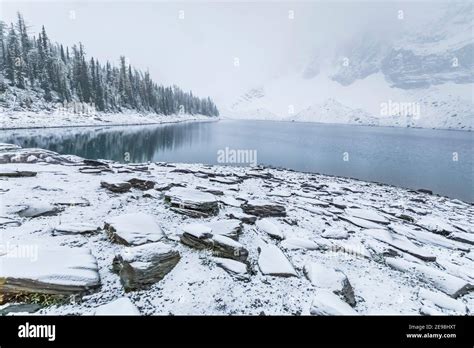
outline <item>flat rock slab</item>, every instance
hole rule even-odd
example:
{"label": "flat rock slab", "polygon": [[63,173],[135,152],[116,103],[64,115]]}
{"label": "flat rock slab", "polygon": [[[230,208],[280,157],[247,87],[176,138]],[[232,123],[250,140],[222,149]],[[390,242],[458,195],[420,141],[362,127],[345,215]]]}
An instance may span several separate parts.
{"label": "flat rock slab", "polygon": [[242,221],[235,219],[226,219],[222,220],[217,220],[205,223],[205,225],[211,228],[211,233],[214,235],[221,235],[237,240],[242,231]]}
{"label": "flat rock slab", "polygon": [[93,233],[98,231],[100,229],[95,225],[94,225],[86,223],[64,223],[59,225],[54,228],[54,233],[57,234],[78,234]]}
{"label": "flat rock slab", "polygon": [[407,237],[395,234],[383,229],[367,229],[363,232],[375,239],[385,243],[397,249],[412,255],[422,260],[427,261],[435,261],[436,257],[433,255],[412,243]]}
{"label": "flat rock slab", "polygon": [[423,243],[439,246],[445,248],[464,251],[469,253],[470,247],[463,243],[453,240],[447,238],[441,235],[435,234],[424,230],[411,228],[403,225],[394,224],[390,224],[389,227],[394,231],[399,234],[407,236],[408,238],[416,240]]}
{"label": "flat rock slab", "polygon": [[304,272],[305,274],[312,284],[319,288],[322,288],[330,290],[336,294],[342,296],[347,303],[352,306],[356,306],[356,302],[353,289],[346,275],[341,271],[323,266],[314,262],[310,262],[304,266]]}
{"label": "flat rock slab", "polygon": [[424,281],[429,283],[439,290],[454,298],[456,298],[467,293],[474,288],[472,284],[470,284],[465,280],[438,269],[421,264],[410,262],[402,259],[390,258],[386,258],[386,263],[391,267],[397,270],[404,272],[416,273]]}
{"label": "flat rock slab", "polygon": [[346,208],[348,209],[345,209],[345,213],[353,217],[370,221],[377,223],[385,224],[389,224],[390,221],[386,218],[380,214],[373,210],[365,209]]}
{"label": "flat rock slab", "polygon": [[321,289],[316,291],[311,304],[310,311],[310,315],[327,316],[350,315],[357,315],[358,313],[348,304],[342,300],[335,294],[331,290]]}
{"label": "flat rock slab", "polygon": [[445,293],[431,291],[423,288],[420,288],[418,295],[421,301],[424,306],[433,307],[433,305],[439,308],[454,311],[458,314],[463,315],[467,313],[467,306],[462,301],[454,299],[444,294]]}
{"label": "flat rock slab", "polygon": [[239,178],[235,177],[213,177],[215,178],[210,178],[209,181],[213,182],[217,182],[217,183],[230,185],[237,184],[241,183],[243,180]]}
{"label": "flat rock slab", "polygon": [[284,240],[285,236],[280,226],[270,219],[266,218],[256,221],[256,227],[267,234],[271,237],[280,240]]}
{"label": "flat rock slab", "polygon": [[126,214],[114,217],[108,218],[105,223],[104,229],[106,229],[112,241],[129,246],[135,245],[139,245],[151,242],[156,242],[163,238],[164,234],[161,228],[157,223],[154,216],[139,212],[135,213]]}
{"label": "flat rock slab", "polygon": [[50,216],[58,214],[61,210],[61,209],[53,205],[46,203],[41,203],[37,202],[39,203],[34,203],[30,204],[25,208],[19,211],[18,214],[19,216],[24,217],[33,218],[43,216]]}
{"label": "flat rock slab", "polygon": [[91,254],[90,249],[62,247],[52,248],[40,247],[29,257],[19,257],[15,254],[20,250],[21,246],[17,248],[11,248],[4,254],[0,256],[0,295],[4,295],[7,297],[10,295],[39,293],[44,294],[62,295],[79,294],[88,292],[100,286],[100,280],[97,263],[95,257]]}
{"label": "flat rock slab", "polygon": [[270,244],[266,244],[261,247],[260,254],[258,260],[258,264],[260,269],[263,274],[267,275],[287,277],[294,276],[298,276],[292,264],[285,255],[277,246]]}
{"label": "flat rock slab", "polygon": [[0,177],[16,178],[21,177],[33,177],[37,175],[37,172],[29,171],[7,171],[4,170],[0,171]]}
{"label": "flat rock slab", "polygon": [[212,236],[212,228],[201,223],[190,223],[192,224],[187,224],[181,227],[182,231],[196,238],[211,238]]}
{"label": "flat rock slab", "polygon": [[256,200],[254,201],[250,201],[242,205],[241,207],[244,212],[248,214],[257,216],[262,217],[286,217],[286,210],[284,206],[266,201],[260,201]]}
{"label": "flat rock slab", "polygon": [[173,250],[170,246],[161,242],[157,242],[128,248],[116,255],[113,261],[113,270],[119,274],[123,286],[126,291],[141,289],[146,287],[159,281],[174,268],[180,259],[180,255],[178,251]]}
{"label": "flat rock slab", "polygon": [[253,224],[256,222],[257,218],[257,217],[252,215],[246,214],[242,212],[231,212],[233,213],[229,213],[227,216],[232,219],[237,219],[246,224]]}
{"label": "flat rock slab", "polygon": [[218,266],[222,268],[228,273],[233,276],[239,279],[245,280],[249,280],[248,268],[247,264],[234,260],[226,258],[219,258],[215,257],[217,258],[213,258],[213,260],[216,264]]}
{"label": "flat rock slab", "polygon": [[275,189],[277,190],[273,190],[268,193],[267,192],[267,196],[285,197],[290,197],[292,195],[291,191],[285,190],[281,190]]}
{"label": "flat rock slab", "polygon": [[445,221],[441,217],[431,216],[425,216],[415,222],[417,225],[422,227],[434,233],[444,235],[448,235],[453,232],[457,232],[457,229],[453,226]]}
{"label": "flat rock slab", "polygon": [[229,196],[224,196],[219,198],[219,202],[220,202],[228,206],[236,207],[240,207],[244,202],[233,197]]}
{"label": "flat rock slab", "polygon": [[79,206],[81,207],[90,206],[90,202],[86,199],[81,197],[73,197],[75,198],[70,198],[66,199],[66,198],[58,200],[55,200],[55,204],[65,206]]}
{"label": "flat rock slab", "polygon": [[136,178],[133,178],[127,181],[130,183],[132,187],[143,191],[153,189],[155,185],[155,182],[153,181],[140,179]]}
{"label": "flat rock slab", "polygon": [[102,187],[112,192],[117,193],[124,193],[129,191],[132,187],[132,185],[128,182],[107,182],[103,181],[100,183],[101,187]]}
{"label": "flat rock slab", "polygon": [[111,302],[97,307],[94,313],[96,316],[103,315],[117,315],[121,316],[128,315],[134,315],[132,316],[140,315],[140,312],[136,306],[132,303],[128,297],[122,297]]}
{"label": "flat rock slab", "polygon": [[321,236],[324,238],[331,239],[347,239],[349,238],[349,234],[348,231],[347,231],[342,228],[328,228],[323,232]]}
{"label": "flat rock slab", "polygon": [[198,190],[179,187],[172,187],[165,195],[165,201],[169,203],[173,210],[179,213],[193,217],[199,218],[202,217],[209,217],[218,214],[219,210],[218,203],[214,195],[204,192]]}
{"label": "flat rock slab", "polygon": [[449,234],[448,238],[455,240],[459,242],[465,243],[467,244],[474,245],[474,233],[464,232],[454,232],[450,234]]}
{"label": "flat rock slab", "polygon": [[311,240],[307,239],[294,237],[295,238],[288,238],[284,240],[280,244],[282,248],[290,250],[299,249],[313,250],[317,250],[321,249],[320,245],[317,243]]}
{"label": "flat rock slab", "polygon": [[351,223],[359,227],[364,228],[372,228],[376,229],[381,227],[383,226],[379,224],[374,222],[359,218],[347,215],[338,215],[340,219]]}

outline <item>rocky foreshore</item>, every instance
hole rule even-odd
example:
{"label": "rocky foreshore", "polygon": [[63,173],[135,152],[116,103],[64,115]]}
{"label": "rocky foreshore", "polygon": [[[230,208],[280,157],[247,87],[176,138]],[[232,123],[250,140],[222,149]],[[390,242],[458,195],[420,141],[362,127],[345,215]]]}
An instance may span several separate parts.
{"label": "rocky foreshore", "polygon": [[0,304],[0,314],[22,313],[95,315],[112,314],[267,314],[309,315],[434,314],[466,315],[474,312],[474,208],[472,204],[423,192],[349,179],[259,167],[239,167],[160,163],[123,164],[101,160],[89,160],[40,149],[25,149],[9,144],[0,144]]}

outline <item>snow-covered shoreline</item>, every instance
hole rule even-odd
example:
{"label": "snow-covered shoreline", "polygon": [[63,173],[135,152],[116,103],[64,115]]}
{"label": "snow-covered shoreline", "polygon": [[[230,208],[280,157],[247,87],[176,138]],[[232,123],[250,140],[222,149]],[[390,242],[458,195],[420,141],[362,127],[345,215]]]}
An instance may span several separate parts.
{"label": "snow-covered shoreline", "polygon": [[[3,144],[0,150],[1,209],[0,213],[1,259],[5,266],[0,271],[0,298],[24,280],[27,287],[36,279],[34,292],[42,293],[42,285],[63,294],[87,292],[82,298],[75,297],[65,303],[26,309],[41,314],[79,315],[98,314],[303,314],[325,315],[344,314],[448,314],[463,315],[474,311],[473,275],[474,206],[460,201],[400,188],[337,177],[258,167],[239,167],[160,163],[122,164],[106,161],[92,161],[39,149],[23,149]],[[14,309],[8,301],[0,310],[6,312]],[[66,256],[68,263],[58,262]]]}
{"label": "snow-covered shoreline", "polygon": [[70,114],[65,114],[54,111],[52,112],[41,112],[24,111],[20,112],[3,112],[0,126],[0,130],[29,129],[52,128],[81,127],[108,126],[154,125],[159,124],[176,123],[192,121],[214,121],[220,119],[217,117],[211,117],[203,115],[187,115],[189,114],[176,115],[142,114],[137,112],[109,113],[95,113],[90,115]]}
{"label": "snow-covered shoreline", "polygon": [[260,118],[256,117],[242,118],[235,116],[228,116],[224,115],[220,117],[220,120],[241,121],[250,121],[271,122],[294,123],[310,124],[327,125],[332,125],[364,127],[387,128],[396,128],[401,129],[405,128],[410,129],[420,129],[447,131],[455,131],[472,132],[472,128],[454,128],[432,127],[413,126],[384,124],[356,123],[348,123],[324,121],[299,120],[293,119],[267,118]]}

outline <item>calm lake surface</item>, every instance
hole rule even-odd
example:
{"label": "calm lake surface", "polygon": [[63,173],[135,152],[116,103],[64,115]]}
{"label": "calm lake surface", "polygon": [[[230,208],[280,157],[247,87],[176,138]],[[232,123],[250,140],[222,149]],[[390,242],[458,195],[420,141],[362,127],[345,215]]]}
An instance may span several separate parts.
{"label": "calm lake surface", "polygon": [[227,148],[231,150],[256,150],[258,164],[289,168],[295,170],[350,177],[415,189],[424,188],[440,194],[470,202],[474,201],[473,132],[394,128],[263,121],[235,121],[227,120],[217,122],[192,122],[166,125],[66,128],[0,131],[0,142],[14,143],[26,147],[39,147],[65,154],[73,154],[92,159],[108,159],[124,162],[128,159],[132,162],[159,161],[218,164],[218,151]]}

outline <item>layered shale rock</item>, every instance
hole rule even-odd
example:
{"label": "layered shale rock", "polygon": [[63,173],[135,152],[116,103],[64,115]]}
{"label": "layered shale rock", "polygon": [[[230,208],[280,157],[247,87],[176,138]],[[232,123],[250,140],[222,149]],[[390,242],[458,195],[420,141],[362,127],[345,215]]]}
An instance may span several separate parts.
{"label": "layered shale rock", "polygon": [[211,228],[213,235],[221,235],[237,240],[242,231],[242,221],[235,219],[224,219],[222,220],[214,220],[204,224],[210,228]]}
{"label": "layered shale rock", "polygon": [[152,189],[155,185],[155,183],[154,181],[138,179],[139,178],[133,178],[127,181],[130,183],[132,187],[143,191]]}
{"label": "layered shale rock", "polygon": [[183,228],[184,233],[180,237],[181,242],[186,245],[199,250],[206,249],[212,250],[214,255],[220,257],[233,259],[243,262],[247,260],[248,252],[243,245],[232,239],[223,235],[212,235],[212,229],[206,226],[198,224],[188,225]]}
{"label": "layered shale rock", "polygon": [[174,250],[168,245],[161,242],[157,242],[134,247],[127,248],[115,257],[113,261],[113,270],[119,274],[123,286],[126,291],[141,289],[157,282],[164,278],[176,265],[180,261],[180,256],[179,252]]}
{"label": "layered shale rock", "polygon": [[102,187],[112,192],[117,193],[124,193],[129,191],[132,187],[132,185],[128,182],[107,182],[103,181],[100,183]]}
{"label": "layered shale rock", "polygon": [[244,212],[248,214],[260,217],[286,217],[286,210],[284,206],[265,201],[253,200],[255,201],[250,201],[242,205],[241,207]]}
{"label": "layered shale rock", "polygon": [[17,295],[38,294],[63,295],[82,294],[92,291],[100,286],[100,279],[96,260],[89,249],[62,247],[50,248],[46,247],[32,248],[26,255],[23,246],[19,245],[16,247],[10,246],[6,252],[0,255],[0,300],[6,300],[11,296]]}
{"label": "layered shale rock", "polygon": [[165,195],[165,200],[175,212],[196,218],[203,218],[217,215],[219,211],[218,202],[212,194],[193,189],[177,187],[172,187]]}

